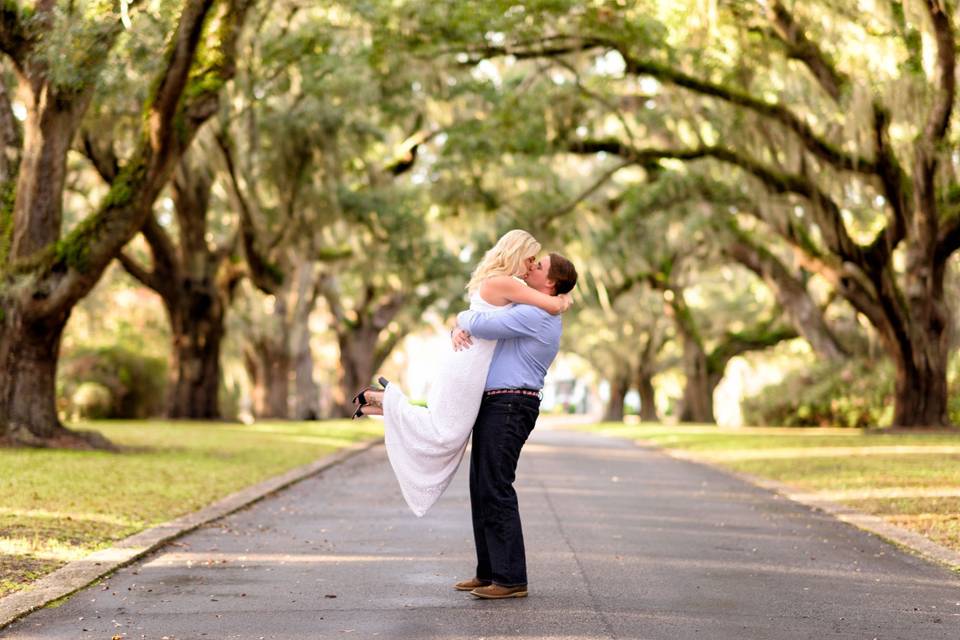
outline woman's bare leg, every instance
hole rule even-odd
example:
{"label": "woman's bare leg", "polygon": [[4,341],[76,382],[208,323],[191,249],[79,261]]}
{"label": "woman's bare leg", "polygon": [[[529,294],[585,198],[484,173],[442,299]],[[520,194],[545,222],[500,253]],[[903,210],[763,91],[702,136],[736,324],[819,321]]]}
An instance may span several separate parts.
{"label": "woman's bare leg", "polygon": [[361,411],[363,415],[384,415],[383,409],[381,405],[367,404],[362,407]]}
{"label": "woman's bare leg", "polygon": [[384,391],[377,391],[369,390],[364,392],[364,396],[369,404],[374,405],[378,407],[382,407],[383,401]]}

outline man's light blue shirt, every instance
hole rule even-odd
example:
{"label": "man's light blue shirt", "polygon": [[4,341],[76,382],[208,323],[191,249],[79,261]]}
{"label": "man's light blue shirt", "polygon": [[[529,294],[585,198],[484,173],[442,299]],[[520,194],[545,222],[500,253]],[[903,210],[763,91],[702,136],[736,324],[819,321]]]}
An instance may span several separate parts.
{"label": "man's light blue shirt", "polygon": [[458,325],[479,338],[499,340],[486,380],[485,389],[542,389],[547,370],[558,353],[562,328],[560,316],[555,316],[535,306],[520,304],[505,311],[487,312],[465,311],[458,314]]}

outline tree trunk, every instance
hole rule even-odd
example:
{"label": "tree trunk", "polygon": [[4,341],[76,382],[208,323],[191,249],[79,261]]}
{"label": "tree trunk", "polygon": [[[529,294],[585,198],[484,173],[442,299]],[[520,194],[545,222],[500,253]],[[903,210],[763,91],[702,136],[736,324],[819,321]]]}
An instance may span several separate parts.
{"label": "tree trunk", "polygon": [[709,363],[707,355],[699,344],[689,339],[684,339],[684,371],[686,378],[680,416],[680,421],[686,423],[698,423],[715,424],[713,397],[714,391],[723,376],[711,373],[709,369]]}
{"label": "tree trunk", "polygon": [[895,402],[893,425],[897,427],[942,427],[951,425],[948,413],[947,364],[947,349],[928,349],[932,340],[926,344],[903,345],[903,350],[908,353],[912,353],[912,357],[896,357]]}
{"label": "tree trunk", "polygon": [[166,401],[166,414],[168,418],[219,419],[220,348],[224,334],[224,310],[215,287],[197,287],[188,281],[186,289],[174,302],[164,299],[170,320],[172,336],[171,364],[168,374],[168,385]]}
{"label": "tree trunk", "polygon": [[316,420],[320,419],[319,400],[319,388],[313,377],[314,363],[308,340],[298,348],[294,347],[294,370],[295,380],[293,418],[299,420]]}
{"label": "tree trunk", "polygon": [[[36,84],[22,74],[19,79],[20,93],[27,108],[21,157],[12,212],[12,228],[0,227],[0,231],[10,234],[9,253],[4,257],[7,264],[29,260],[58,239],[62,215],[62,193],[66,170],[66,157],[78,120],[90,98],[82,96],[74,103],[56,101],[53,89],[45,84]],[[47,443],[75,446],[81,443],[59,422],[55,402],[55,376],[62,334],[71,310],[67,309],[43,318],[29,319],[25,316],[26,303],[10,287],[13,294],[0,302],[3,330],[0,336],[0,437],[12,444],[43,446]],[[42,299],[43,295],[34,294],[34,299]],[[0,246],[7,241],[0,237]]]}
{"label": "tree trunk", "polygon": [[0,375],[0,442],[10,445],[111,448],[109,442],[96,432],[80,432],[68,430],[60,423],[55,403],[55,385],[58,354],[63,331],[69,316],[67,312],[53,319],[47,318],[41,321],[29,321],[12,303],[0,307]]}
{"label": "tree trunk", "polygon": [[23,124],[23,148],[16,187],[16,196],[13,209],[14,227],[11,250],[12,258],[26,258],[58,239],[61,227],[63,190],[66,174],[67,154],[80,119],[92,95],[92,90],[86,91],[75,100],[59,101],[55,88],[46,83],[39,84],[32,78],[20,75],[18,96],[22,98],[27,109],[27,116]]}
{"label": "tree trunk", "polygon": [[655,390],[652,381],[653,375],[648,371],[641,369],[638,376],[638,389],[640,397],[640,420],[643,422],[659,422],[655,399]]}
{"label": "tree trunk", "polygon": [[[931,269],[926,261],[912,251],[908,251],[908,270],[905,289],[909,297],[906,305],[887,304],[889,320],[885,331],[881,332],[882,341],[892,356],[896,368],[895,385],[895,402],[893,427],[943,427],[951,425],[948,410],[949,397],[947,375],[951,336],[951,314],[944,300],[944,269]],[[881,291],[891,290],[888,283]]]}
{"label": "tree trunk", "polygon": [[294,378],[293,418],[300,420],[315,420],[319,418],[319,389],[314,379],[313,361],[310,343],[310,316],[314,309],[319,292],[318,287],[319,274],[311,261],[302,257],[298,261],[296,272],[296,299],[292,303],[292,308],[289,346]]}
{"label": "tree trunk", "polygon": [[289,385],[290,363],[286,348],[282,345],[262,338],[255,343],[248,343],[244,356],[246,368],[253,384],[253,413],[257,419],[289,419]]}
{"label": "tree trunk", "polygon": [[353,414],[354,409],[350,402],[352,397],[363,387],[371,384],[378,365],[376,361],[376,350],[379,332],[368,328],[362,328],[351,331],[345,331],[338,336],[338,340],[340,348],[340,362],[342,373],[340,381],[340,396],[337,400],[336,415],[343,417],[348,417]]}
{"label": "tree trunk", "polygon": [[625,373],[619,372],[610,379],[610,396],[604,412],[603,422],[623,422],[624,416],[624,407],[625,397],[629,389],[629,376]]}
{"label": "tree trunk", "polygon": [[[53,80],[33,47],[48,40],[48,26],[57,22],[40,18],[39,11],[50,12],[56,3],[38,3],[38,14],[30,17],[32,37],[17,41],[16,50],[4,49],[13,59],[27,113],[13,209],[9,254],[4,256],[0,301],[4,331],[0,341],[0,427],[11,441],[59,445],[78,438],[59,424],[55,408],[55,371],[62,333],[73,306],[93,288],[109,264],[144,223],[178,156],[205,120],[215,113],[220,86],[233,75],[234,42],[250,3],[242,0],[227,3],[225,13],[212,22],[220,63],[191,77],[195,54],[213,4],[211,0],[187,1],[164,58],[166,63],[154,80],[134,152],[121,169],[98,208],[62,238],[62,200],[68,150],[117,34],[123,29],[119,21],[83,50],[92,58],[85,63],[85,79],[62,91]],[[17,11],[4,11],[3,37],[26,28]],[[82,438],[86,444],[109,446],[105,438]]]}
{"label": "tree trunk", "polygon": [[683,368],[686,378],[679,420],[685,423],[700,423],[715,424],[713,405],[713,392],[722,377],[722,368],[719,376],[711,373],[710,358],[706,352],[692,313],[686,303],[683,288],[671,286],[667,289],[673,294],[668,300],[666,309],[671,316],[682,341],[683,361]]}

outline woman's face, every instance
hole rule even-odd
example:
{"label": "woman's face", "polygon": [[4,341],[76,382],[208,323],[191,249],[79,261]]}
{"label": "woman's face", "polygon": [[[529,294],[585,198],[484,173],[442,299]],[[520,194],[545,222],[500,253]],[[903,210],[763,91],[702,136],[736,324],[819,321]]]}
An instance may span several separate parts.
{"label": "woman's face", "polygon": [[523,266],[523,273],[519,275],[523,278],[526,278],[529,273],[536,263],[537,259],[535,254],[527,257],[524,261]]}

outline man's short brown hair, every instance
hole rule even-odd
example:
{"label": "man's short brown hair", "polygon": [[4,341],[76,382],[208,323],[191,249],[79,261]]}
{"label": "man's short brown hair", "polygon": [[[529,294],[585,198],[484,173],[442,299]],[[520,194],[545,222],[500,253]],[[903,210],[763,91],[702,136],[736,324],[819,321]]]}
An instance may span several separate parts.
{"label": "man's short brown hair", "polygon": [[555,295],[567,293],[573,289],[577,282],[578,275],[573,263],[557,253],[550,253],[550,266],[547,277],[554,282]]}

